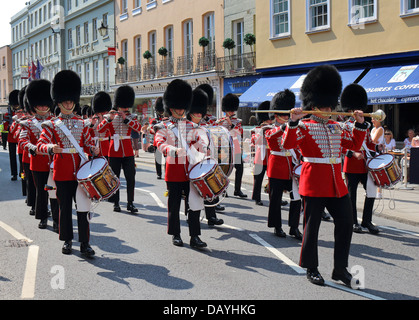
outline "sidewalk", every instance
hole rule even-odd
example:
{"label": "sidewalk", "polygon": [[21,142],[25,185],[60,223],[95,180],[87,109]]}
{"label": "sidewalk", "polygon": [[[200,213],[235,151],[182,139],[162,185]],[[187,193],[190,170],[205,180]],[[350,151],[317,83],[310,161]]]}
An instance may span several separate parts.
{"label": "sidewalk", "polygon": [[[406,189],[412,189],[410,190],[405,190],[405,185],[401,183],[398,183],[393,190],[382,190],[383,199],[376,199],[374,207],[374,215],[381,217],[398,221],[400,222],[419,226],[419,185],[415,184],[408,184]],[[154,154],[140,150],[139,158],[135,158],[137,165],[141,165],[141,163],[154,164]],[[242,183],[253,187],[253,175],[249,165],[245,164],[244,173]],[[363,206],[365,192],[361,185],[358,188],[357,204],[358,212],[358,217],[360,217]],[[234,169],[229,178],[234,183]],[[248,198],[251,198],[251,187],[247,187],[248,191]],[[266,174],[264,179],[267,181]],[[265,181],[262,185],[266,185]]]}

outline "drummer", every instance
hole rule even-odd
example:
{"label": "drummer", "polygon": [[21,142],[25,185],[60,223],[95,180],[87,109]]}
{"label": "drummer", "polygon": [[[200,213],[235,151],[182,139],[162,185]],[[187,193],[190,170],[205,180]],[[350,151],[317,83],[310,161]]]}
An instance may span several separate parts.
{"label": "drummer", "polygon": [[[373,157],[378,147],[372,140],[371,134],[368,128],[361,150],[348,150],[344,149],[345,156],[343,168],[345,175],[352,206],[353,222],[353,231],[357,233],[363,233],[362,227],[367,228],[371,234],[378,234],[379,230],[376,226],[372,224],[372,215],[377,189],[371,177],[369,176],[367,168],[367,161]],[[355,110],[361,110],[365,112],[367,107],[368,101],[367,93],[363,87],[357,84],[349,84],[343,91],[341,98],[341,106],[344,112],[352,112]],[[358,222],[357,215],[357,189],[361,182],[366,192],[363,211],[361,226]],[[345,126],[348,131],[352,131],[355,121],[354,117],[350,117],[350,119],[345,122]]]}
{"label": "drummer", "polygon": [[[286,234],[282,229],[281,206],[283,191],[290,191],[291,203],[290,202],[288,224],[290,228],[289,234],[293,236],[298,240],[302,240],[302,233],[298,230],[301,208],[301,199],[298,192],[298,187],[293,185],[293,169],[300,163],[298,150],[286,150],[281,143],[281,141],[289,116],[288,114],[282,114],[274,113],[275,121],[274,128],[266,131],[265,136],[270,149],[270,153],[267,168],[267,173],[269,180],[269,196],[268,227],[274,228],[274,234],[279,237],[285,238]],[[295,106],[295,94],[291,91],[287,89],[276,94],[270,104],[270,110],[289,110]]]}
{"label": "drummer", "polygon": [[[187,119],[200,126],[205,129],[205,133],[209,138],[210,135],[205,128],[206,126],[205,116],[207,115],[207,107],[208,95],[202,89],[196,88],[193,92],[193,98],[192,102],[191,107],[187,112]],[[225,222],[221,219],[218,219],[216,215],[216,209],[215,205],[218,201],[218,199],[213,202],[206,202],[205,211],[207,221],[209,226],[221,225]],[[196,192],[193,186],[190,186],[192,192]],[[210,142],[208,139],[208,146]]]}
{"label": "drummer", "polygon": [[[165,109],[169,116],[168,120],[166,120],[154,126],[155,136],[157,147],[167,159],[166,162],[165,179],[168,192],[168,224],[167,233],[172,236],[172,243],[176,246],[183,246],[183,241],[181,237],[180,218],[179,213],[183,193],[188,199],[190,190],[188,173],[189,165],[189,160],[186,154],[193,144],[197,150],[202,150],[208,145],[195,129],[198,125],[185,119],[185,113],[190,107],[192,100],[192,87],[184,80],[176,79],[169,84],[164,94],[163,98]],[[200,231],[199,218],[199,211],[189,211],[188,217],[190,238],[190,246],[196,248],[202,248],[208,245],[199,238]],[[191,202],[188,206],[192,207]]]}
{"label": "drummer", "polygon": [[81,242],[80,251],[85,257],[92,257],[95,253],[89,243],[90,233],[88,215],[91,208],[91,201],[78,184],[76,174],[82,163],[87,160],[82,148],[88,149],[94,155],[99,155],[99,149],[95,145],[81,117],[72,113],[80,99],[81,89],[81,81],[78,75],[70,70],[63,70],[56,74],[52,82],[51,95],[54,102],[61,109],[58,117],[43,123],[43,130],[38,141],[37,148],[38,152],[53,155],[54,166],[53,171],[53,178],[56,184],[56,193],[60,208],[59,221],[59,239],[65,242],[62,248],[62,254],[72,254],[73,229],[72,212],[72,202],[74,198],[77,205],[77,214],[79,241]]}

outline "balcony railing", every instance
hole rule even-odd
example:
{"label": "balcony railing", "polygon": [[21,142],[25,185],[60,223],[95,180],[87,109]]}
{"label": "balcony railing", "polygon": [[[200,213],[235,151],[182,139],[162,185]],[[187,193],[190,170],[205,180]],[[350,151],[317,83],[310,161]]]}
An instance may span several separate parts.
{"label": "balcony railing", "polygon": [[101,91],[110,92],[110,84],[112,84],[108,81],[104,81],[106,82],[99,82],[90,84],[86,84],[82,85],[81,95],[84,96],[92,96],[96,94],[97,92]]}
{"label": "balcony railing", "polygon": [[136,82],[181,75],[186,75],[199,72],[216,71],[221,76],[231,76],[243,74],[254,73],[256,65],[255,64],[256,57],[255,53],[248,53],[240,55],[233,55],[225,57],[217,58],[215,51],[209,50],[197,54],[196,58],[192,55],[182,56],[175,58],[165,57],[158,61],[150,59],[141,66],[136,65],[129,67],[119,65],[116,70],[116,82],[119,84],[129,82]]}
{"label": "balcony railing", "polygon": [[242,74],[254,73],[256,68],[256,55],[253,51],[253,53],[247,53],[239,55],[234,55],[218,58],[218,70],[221,76],[232,76]]}

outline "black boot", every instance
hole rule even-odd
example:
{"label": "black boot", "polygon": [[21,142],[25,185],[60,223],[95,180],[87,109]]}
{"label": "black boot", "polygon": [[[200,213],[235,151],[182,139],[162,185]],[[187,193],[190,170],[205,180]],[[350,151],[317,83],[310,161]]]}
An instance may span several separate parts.
{"label": "black boot", "polygon": [[113,211],[116,212],[121,212],[121,207],[119,206],[119,202],[115,202],[114,205]]}
{"label": "black boot", "polygon": [[202,248],[207,247],[207,244],[201,240],[198,236],[192,236],[190,240],[190,246],[194,248]]}
{"label": "black boot", "polygon": [[127,210],[131,212],[132,213],[137,213],[138,211],[138,209],[134,206],[132,202],[128,202],[127,206]]}
{"label": "black boot", "polygon": [[89,258],[95,255],[95,252],[91,247],[88,242],[82,242],[80,246],[80,248],[81,254],[88,258]]}
{"label": "black boot", "polygon": [[71,254],[72,252],[72,241],[70,240],[66,241],[65,241],[63,246],[62,249],[62,253],[65,254]]}

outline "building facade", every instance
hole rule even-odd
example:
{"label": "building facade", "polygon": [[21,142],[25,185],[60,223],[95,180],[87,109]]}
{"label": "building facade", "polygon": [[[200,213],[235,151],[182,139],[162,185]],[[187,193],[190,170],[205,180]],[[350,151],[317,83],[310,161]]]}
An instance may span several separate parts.
{"label": "building facade", "polygon": [[415,40],[419,32],[419,5],[418,1],[398,0],[379,1],[375,0],[350,0],[346,1],[334,0],[304,0],[300,1],[282,0],[256,1],[256,37],[257,41],[256,58],[257,70],[264,76],[240,98],[243,105],[255,106],[259,100],[271,98],[276,92],[290,87],[297,95],[305,75],[314,66],[327,63],[335,65],[341,73],[345,85],[355,81],[364,86],[368,92],[370,109],[382,108],[388,116],[384,123],[390,127],[398,140],[403,140],[407,129],[418,125],[417,120],[419,113],[419,43]]}
{"label": "building facade", "polygon": [[150,116],[154,113],[152,107],[156,98],[162,96],[168,84],[174,79],[179,78],[189,82],[193,88],[202,83],[210,83],[215,90],[216,106],[209,111],[214,114],[220,115],[221,111],[222,85],[217,69],[217,58],[223,56],[224,26],[223,0],[200,0],[198,6],[196,1],[190,0],[137,0],[133,1],[121,0],[115,0],[115,9],[117,50],[117,58],[118,62],[115,88],[126,83],[133,87],[136,93],[136,102],[139,112],[146,116]]}
{"label": "building facade", "polygon": [[52,80],[55,74],[61,70],[68,69],[73,70],[80,75],[82,82],[82,95],[88,103],[92,95],[100,90],[110,90],[110,85],[114,83],[115,74],[114,57],[108,57],[108,47],[114,46],[114,36],[112,32],[104,37],[100,36],[98,30],[102,23],[110,29],[114,27],[113,1],[85,0],[35,0],[27,3],[26,7],[11,18],[12,42],[11,46],[13,65],[13,87],[19,89],[26,85],[31,78],[40,78]]}
{"label": "building facade", "polygon": [[9,93],[13,90],[12,71],[12,62],[11,51],[10,47],[7,45],[0,48],[0,105],[4,106],[8,104],[8,97]]}

